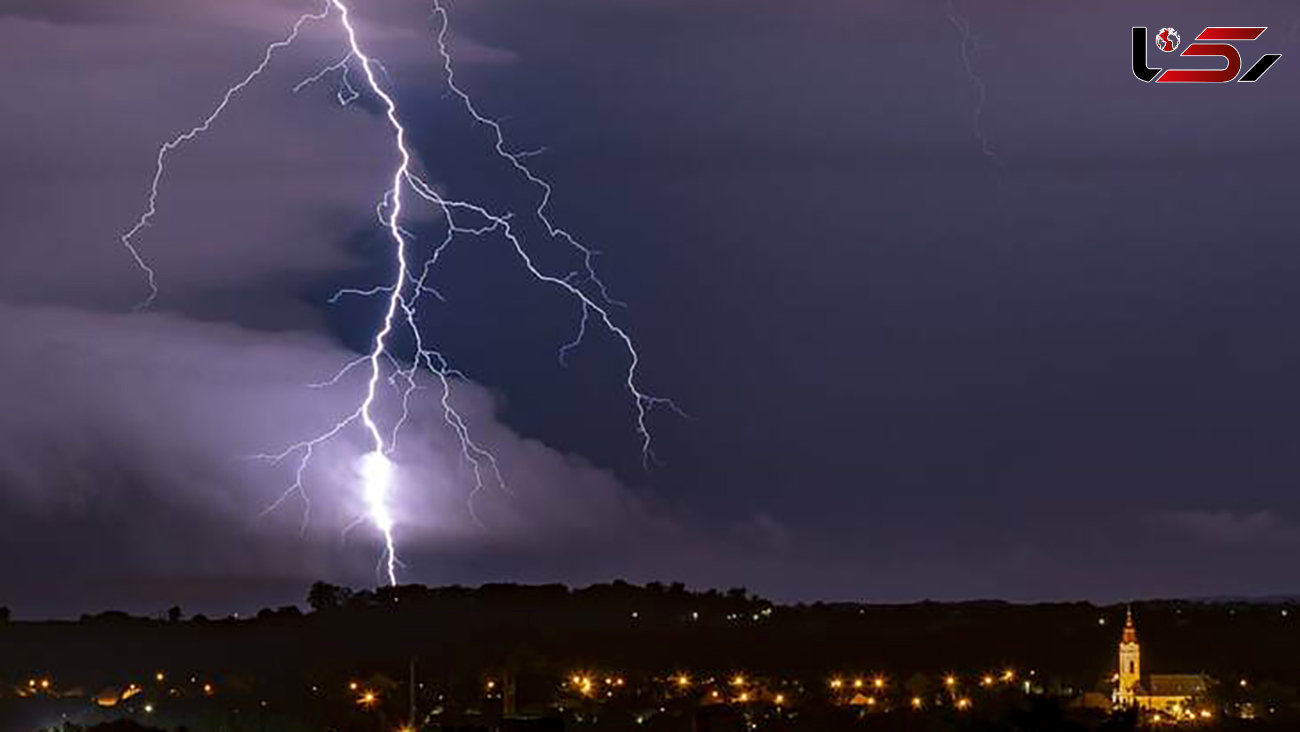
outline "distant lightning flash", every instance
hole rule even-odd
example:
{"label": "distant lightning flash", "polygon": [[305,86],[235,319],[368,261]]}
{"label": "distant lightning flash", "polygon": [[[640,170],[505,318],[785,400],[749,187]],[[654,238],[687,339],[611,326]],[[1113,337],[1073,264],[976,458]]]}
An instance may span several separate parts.
{"label": "distant lightning flash", "polygon": [[[376,212],[392,244],[395,272],[389,285],[339,290],[330,302],[346,296],[385,296],[386,307],[368,353],[350,362],[317,389],[335,386],[353,369],[364,368],[368,374],[364,393],[356,409],[325,432],[275,453],[258,456],[276,462],[296,458],[294,482],[266,511],[272,511],[294,496],[304,501],[304,528],[311,508],[304,477],[317,448],[359,422],[371,446],[358,465],[366,518],[383,536],[382,572],[389,584],[397,584],[398,557],[392,501],[396,470],[391,458],[402,427],[409,417],[409,399],[418,388],[417,373],[427,370],[440,385],[443,419],[460,442],[462,457],[473,469],[474,485],[468,506],[473,515],[473,499],[490,481],[508,490],[494,455],[473,440],[467,422],[451,404],[451,383],[462,375],[450,366],[443,354],[426,343],[418,324],[420,300],[426,295],[442,298],[427,281],[438,260],[458,235],[501,235],[530,276],[574,299],[582,312],[576,336],[560,348],[561,361],[582,342],[593,319],[623,346],[629,363],[623,380],[635,406],[635,425],[645,463],[653,458],[652,437],[647,422],[650,411],[661,406],[680,412],[670,400],[648,394],[640,387],[638,374],[641,358],[629,333],[614,320],[610,309],[618,305],[594,269],[597,252],[552,223],[547,212],[553,193],[552,186],[525,164],[530,153],[510,151],[500,123],[480,113],[469,95],[458,85],[448,44],[449,16],[441,0],[435,0],[433,13],[439,20],[437,47],[449,88],[476,123],[492,130],[496,153],[542,193],[534,214],[551,239],[562,241],[582,256],[584,275],[561,277],[545,272],[535,263],[508,212],[498,212],[478,203],[447,198],[417,173],[395,98],[378,78],[384,67],[364,49],[345,0],[326,0],[321,12],[301,15],[286,38],[269,45],[259,66],[224,94],[221,102],[203,123],[160,147],[145,212],[121,240],[146,276],[151,293],[144,304],[152,303],[158,294],[155,273],[136,245],[136,238],[156,217],[159,192],[169,154],[209,130],[236,96],[268,68],[275,53],[296,41],[304,24],[338,14],[348,54],[295,86],[295,92],[336,72],[342,75],[338,101],[345,106],[361,96],[348,79],[350,72],[357,69],[367,91],[380,101],[399,161]],[[411,235],[402,225],[406,191],[439,208],[447,223],[446,235],[421,266],[413,266],[409,246]],[[384,382],[398,391],[402,412],[388,431],[384,429],[375,413]],[[398,328],[408,332],[415,346],[408,366],[392,353],[391,340]],[[583,287],[590,283],[597,295],[588,295]]]}
{"label": "distant lightning flash", "polygon": [[946,0],[947,18],[961,35],[960,55],[966,75],[976,92],[976,99],[972,114],[971,126],[973,135],[980,144],[982,154],[998,166],[1002,167],[1002,161],[993,148],[989,138],[983,127],[983,116],[987,98],[987,89],[982,78],[975,68],[970,51],[975,38],[969,20],[959,13],[953,0]]}

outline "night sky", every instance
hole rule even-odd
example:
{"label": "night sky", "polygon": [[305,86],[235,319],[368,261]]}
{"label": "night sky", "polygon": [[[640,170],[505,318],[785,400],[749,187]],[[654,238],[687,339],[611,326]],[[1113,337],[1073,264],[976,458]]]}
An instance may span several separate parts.
{"label": "night sky", "polygon": [[[545,149],[529,161],[555,184],[554,218],[604,253],[597,262],[639,347],[645,385],[689,413],[652,415],[659,464],[643,469],[618,343],[596,331],[563,368],[556,357],[581,318],[575,303],[530,280],[499,236],[458,241],[434,277],[445,303],[429,302],[425,332],[464,374],[453,397],[511,484],[476,497],[479,527],[466,506],[470,480],[432,393],[421,393],[397,451],[402,580],[421,583],[663,581],[751,589],[778,600],[1075,599],[1276,594],[1300,592],[1300,265],[1294,179],[1300,146],[1300,16],[1293,2],[1008,3],[955,0],[973,33],[967,54],[986,91],[983,109],[945,0],[458,0],[451,13],[459,79],[520,149]],[[337,287],[381,284],[391,274],[390,244],[374,217],[395,153],[373,97],[340,107],[335,76],[293,94],[293,85],[346,53],[335,20],[314,24],[201,140],[171,158],[155,224],[139,240],[159,275],[160,299],[137,312],[145,283],[117,239],[141,211],[158,144],[195,125],[311,3],[294,0],[7,0],[0,7],[4,100],[0,114],[0,510],[0,603],[29,618],[108,609],[228,612],[301,601],[311,580],[373,586],[381,546],[371,527],[343,528],[359,514],[355,467],[365,439],[351,430],[322,452],[308,474],[311,513],[295,498],[263,515],[292,480],[292,468],[248,459],[317,434],[354,408],[360,381],[311,389],[368,346],[381,301],[326,302]],[[428,1],[352,0],[362,39],[383,62],[424,171],[444,191],[515,211],[541,263],[564,274],[574,262],[527,217],[538,194],[492,154],[491,140],[446,93]],[[1259,84],[1145,85],[1130,73],[1130,26],[1175,26],[1186,44],[1206,25],[1271,26],[1242,56],[1285,53]],[[413,206],[408,228],[425,243],[442,237],[437,212]]]}

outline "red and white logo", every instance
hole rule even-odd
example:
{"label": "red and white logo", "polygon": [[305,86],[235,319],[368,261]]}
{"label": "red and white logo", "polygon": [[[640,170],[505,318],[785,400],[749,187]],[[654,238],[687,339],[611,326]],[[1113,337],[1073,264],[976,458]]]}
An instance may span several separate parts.
{"label": "red and white logo", "polygon": [[[1224,41],[1244,42],[1255,41],[1266,31],[1268,27],[1207,27],[1177,56],[1218,58],[1223,60],[1223,67],[1218,69],[1174,69],[1152,68],[1147,65],[1147,27],[1133,27],[1133,74],[1142,81],[1197,83],[1256,82],[1282,55],[1275,53],[1264,54],[1242,75],[1242,57],[1235,44]],[[1177,50],[1182,42],[1178,33],[1172,26],[1160,29],[1154,37],[1157,48],[1167,53]]]}

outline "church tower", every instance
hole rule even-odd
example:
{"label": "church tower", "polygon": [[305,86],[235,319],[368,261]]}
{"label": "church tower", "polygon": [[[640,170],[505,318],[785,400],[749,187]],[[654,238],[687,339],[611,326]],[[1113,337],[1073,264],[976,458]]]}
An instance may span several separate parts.
{"label": "church tower", "polygon": [[1131,705],[1136,701],[1137,689],[1140,679],[1140,650],[1137,638],[1136,630],[1130,606],[1127,613],[1126,621],[1119,647],[1118,687],[1116,693],[1117,700],[1122,704]]}

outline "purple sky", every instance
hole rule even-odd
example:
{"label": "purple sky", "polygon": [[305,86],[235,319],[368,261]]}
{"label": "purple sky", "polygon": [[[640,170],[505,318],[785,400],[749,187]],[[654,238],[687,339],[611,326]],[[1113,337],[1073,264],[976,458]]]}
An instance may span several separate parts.
{"label": "purple sky", "polygon": [[[663,466],[642,470],[616,344],[598,335],[562,369],[554,356],[578,322],[574,305],[526,279],[498,236],[458,243],[435,283],[447,298],[427,319],[428,334],[468,376],[454,394],[480,440],[497,454],[512,488],[478,496],[479,527],[466,506],[470,482],[431,391],[421,396],[397,454],[403,579],[422,582],[662,580],[751,588],[779,599],[1068,598],[1287,593],[1298,589],[1290,556],[1300,543],[1297,437],[1300,294],[1291,183],[1297,151],[1300,14],[1283,1],[1228,8],[1219,3],[954,4],[973,28],[968,53],[987,93],[975,130],[976,97],[945,2],[765,1],[462,0],[452,12],[459,76],[481,104],[556,183],[555,217],[605,252],[599,261],[641,351],[647,386],[680,402],[692,418],[654,417]],[[246,459],[315,435],[354,408],[360,380],[312,390],[367,345],[375,304],[325,302],[335,287],[382,282],[388,249],[373,216],[395,156],[374,104],[337,105],[333,79],[294,95],[295,83],[344,55],[336,21],[314,24],[201,140],[172,157],[156,222],[140,239],[162,285],[155,307],[135,313],[144,283],[116,239],[140,212],[158,144],[195,125],[311,2],[20,0],[0,8],[0,41],[8,55],[0,148],[0,549],[24,559],[0,571],[0,603],[25,616],[170,606],[218,612],[298,601],[311,580],[373,584],[380,544],[367,526],[343,533],[360,509],[354,467],[364,436],[350,431],[322,453],[310,473],[311,514],[296,500],[262,516],[292,479],[289,469]],[[537,194],[503,166],[446,92],[424,1],[358,0],[359,32],[388,70],[423,169],[443,189],[527,214]],[[1174,25],[1186,43],[1206,24],[1271,26],[1243,55],[1285,54],[1259,84],[1173,88],[1139,83],[1129,72],[1129,27]],[[440,237],[440,219],[425,209],[408,220],[417,237]],[[565,264],[532,228],[542,262]],[[981,155],[981,132],[1001,163]]]}

